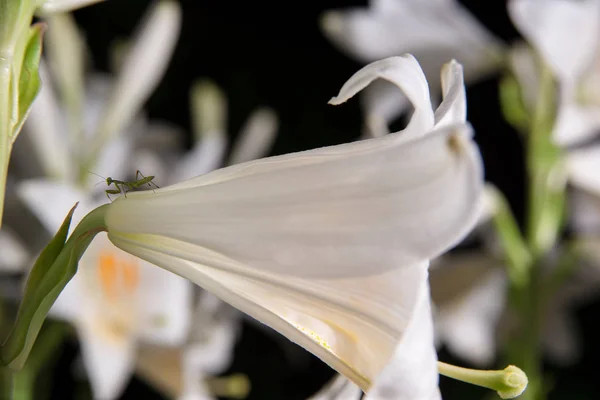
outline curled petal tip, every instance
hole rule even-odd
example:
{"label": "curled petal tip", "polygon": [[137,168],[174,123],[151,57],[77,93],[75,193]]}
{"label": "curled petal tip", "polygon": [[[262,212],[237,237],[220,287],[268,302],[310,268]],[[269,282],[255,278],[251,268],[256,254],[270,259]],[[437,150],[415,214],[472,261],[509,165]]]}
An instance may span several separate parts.
{"label": "curled petal tip", "polygon": [[329,105],[339,105],[346,102],[349,99],[347,98],[343,98],[339,96],[333,96],[328,102]]}

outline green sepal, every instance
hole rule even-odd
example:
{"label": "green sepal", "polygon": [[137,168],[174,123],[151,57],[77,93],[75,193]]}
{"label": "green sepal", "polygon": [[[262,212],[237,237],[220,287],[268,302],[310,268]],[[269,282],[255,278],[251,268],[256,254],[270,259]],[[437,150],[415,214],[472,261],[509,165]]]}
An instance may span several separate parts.
{"label": "green sepal", "polygon": [[46,28],[45,24],[39,23],[32,26],[29,31],[29,35],[23,56],[18,85],[19,90],[18,95],[18,119],[12,130],[11,139],[13,144],[22,127],[41,86],[41,82],[39,74],[39,67],[42,50],[42,40],[44,32]]}
{"label": "green sepal", "polygon": [[84,217],[65,244],[66,236],[75,207],[69,212],[57,234],[51,242],[44,250],[34,265],[27,282],[24,295],[17,314],[17,318],[9,336],[0,352],[1,362],[13,370],[20,370],[24,365],[45,319],[50,309],[62,291],[75,274],[77,270],[79,260],[97,233],[106,230],[104,222],[105,205],[94,210]]}

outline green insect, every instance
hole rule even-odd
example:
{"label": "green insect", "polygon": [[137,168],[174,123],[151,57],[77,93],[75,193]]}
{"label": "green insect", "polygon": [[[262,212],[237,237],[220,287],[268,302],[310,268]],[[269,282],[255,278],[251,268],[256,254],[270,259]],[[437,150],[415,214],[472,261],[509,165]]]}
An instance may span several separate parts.
{"label": "green insect", "polygon": [[110,177],[104,178],[99,175],[95,174],[95,175],[99,176],[105,180],[108,186],[114,185],[115,189],[107,189],[105,192],[108,199],[112,201],[109,195],[114,194],[122,194],[126,197],[127,192],[134,189],[138,189],[144,185],[148,184],[147,185],[154,190],[154,188],[160,188],[153,182],[152,182],[155,176],[146,176],[142,175],[140,171],[137,169],[134,181],[125,181],[114,179]]}

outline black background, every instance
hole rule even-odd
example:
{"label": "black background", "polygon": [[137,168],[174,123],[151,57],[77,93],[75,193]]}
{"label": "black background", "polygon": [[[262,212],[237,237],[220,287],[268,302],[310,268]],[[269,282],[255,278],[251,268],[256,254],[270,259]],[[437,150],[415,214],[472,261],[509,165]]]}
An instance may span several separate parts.
{"label": "black background", "polygon": [[[351,101],[340,107],[327,106],[327,101],[361,65],[342,54],[328,42],[319,30],[318,17],[323,10],[353,6],[365,6],[367,2],[335,1],[302,2],[276,1],[250,1],[246,2],[183,0],[183,26],[181,36],[165,78],[147,103],[146,110],[151,118],[171,121],[189,131],[190,123],[188,92],[195,79],[207,77],[217,82],[227,94],[229,103],[229,134],[232,140],[251,111],[262,104],[272,107],[280,118],[279,135],[270,153],[279,154],[351,141],[359,138],[362,120],[358,101]],[[239,372],[247,373],[252,383],[251,399],[304,399],[315,391],[332,375],[332,371],[318,360],[290,343],[276,340],[251,324],[245,323],[242,337],[236,347],[234,364],[224,374]],[[522,221],[524,200],[524,171],[522,146],[519,136],[503,120],[499,112],[497,86],[499,80],[496,76],[468,88],[468,117],[474,128],[486,166],[486,178],[496,184],[507,196],[518,218]],[[108,47],[117,39],[129,37],[149,3],[147,0],[111,0],[76,12],[77,21],[86,36],[96,70],[108,70]],[[562,369],[547,365],[555,383],[550,399],[598,399],[596,358],[599,348],[597,342],[600,332],[595,323],[599,305],[592,304],[577,311],[586,350],[584,359],[574,367]],[[519,37],[508,18],[504,1],[462,1],[494,34],[509,43]],[[76,342],[65,344],[53,381],[52,399],[71,400],[79,389],[70,372],[78,351]],[[441,378],[441,389],[445,399],[479,399],[489,395],[489,391]],[[133,379],[122,399],[161,399],[160,395],[140,380]],[[451,362],[466,363],[451,358],[443,349],[439,358]]]}

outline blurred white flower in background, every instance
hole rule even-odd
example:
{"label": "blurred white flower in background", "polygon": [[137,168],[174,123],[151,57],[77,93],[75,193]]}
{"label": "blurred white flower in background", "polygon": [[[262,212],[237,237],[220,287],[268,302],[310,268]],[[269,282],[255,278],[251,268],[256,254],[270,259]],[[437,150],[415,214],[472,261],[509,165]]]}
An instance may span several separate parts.
{"label": "blurred white flower in background", "polygon": [[461,65],[451,62],[442,69],[444,101],[434,114],[426,80],[415,58],[408,55],[375,62],[353,75],[330,103],[340,104],[380,77],[400,86],[416,108],[406,130],[377,139],[318,149],[236,165],[151,192],[130,193],[127,199],[117,199],[108,206],[105,220],[110,240],[124,250],[184,276],[302,346],[375,396],[386,392],[395,398],[438,398],[436,353],[434,348],[427,278],[428,260],[447,250],[468,232],[477,219],[483,183],[481,161],[465,119],[466,107]]}
{"label": "blurred white flower in background", "polygon": [[[559,165],[553,177],[558,185],[564,185],[565,178],[575,187],[571,194],[569,214],[576,235],[575,242],[593,243],[588,230],[592,220],[597,219],[594,215],[590,194],[600,195],[600,180],[596,172],[600,166],[600,145],[580,146],[598,135],[600,126],[600,90],[597,64],[600,60],[600,1],[594,0],[571,1],[565,0],[511,0],[508,4],[509,16],[531,47],[520,44],[513,46],[510,55],[511,66],[520,88],[523,102],[529,114],[533,114],[538,96],[541,64],[537,56],[550,68],[558,83],[557,114],[552,134],[555,143],[563,148],[565,165]],[[541,331],[541,338],[545,353],[555,362],[562,365],[573,363],[581,354],[577,327],[572,315],[573,308],[597,292],[600,282],[597,266],[590,268],[589,259],[572,271],[562,286],[556,288],[545,307],[544,324]],[[600,266],[598,257],[595,261]]]}
{"label": "blurred white flower in background", "polygon": [[[322,15],[321,26],[325,36],[343,51],[359,61],[366,63],[387,57],[410,52],[418,59],[428,79],[434,104],[438,101],[442,86],[438,73],[442,66],[450,59],[456,59],[464,68],[466,83],[472,83],[499,68],[502,62],[503,44],[482,26],[464,7],[454,0],[370,0],[369,8],[357,8],[328,11]],[[364,98],[368,135],[378,136],[389,132],[387,127],[390,122],[401,115],[410,106],[410,102],[390,85],[376,83],[365,91]]]}
{"label": "blurred white flower in background", "polygon": [[[99,180],[89,172],[95,172],[116,178],[125,177],[131,168],[131,149],[138,133],[131,129],[144,123],[133,121],[148,96],[162,78],[177,40],[181,18],[178,2],[162,1],[152,5],[126,55],[114,84],[106,77],[85,77],[85,44],[72,18],[66,14],[55,15],[48,18],[48,56],[50,68],[42,67],[43,88],[35,103],[26,127],[33,153],[46,177],[19,182],[17,189],[19,196],[38,218],[49,232],[56,232],[66,211],[76,203],[80,203],[74,218],[74,224],[86,213],[106,200],[103,189],[95,189],[93,182]],[[100,235],[81,259],[78,273],[60,295],[51,312],[54,316],[68,320],[75,325],[81,344],[83,361],[96,399],[114,399],[120,395],[134,370],[138,342],[181,345],[187,337],[191,318],[193,287],[188,281],[123,252],[112,245],[104,235]]]}

